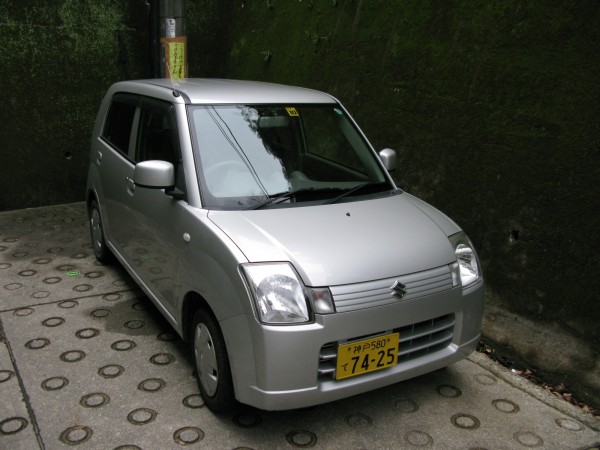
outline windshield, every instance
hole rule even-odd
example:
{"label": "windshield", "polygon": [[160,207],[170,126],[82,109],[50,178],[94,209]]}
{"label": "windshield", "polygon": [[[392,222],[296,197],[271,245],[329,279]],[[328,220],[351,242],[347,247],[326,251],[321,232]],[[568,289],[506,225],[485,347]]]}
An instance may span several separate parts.
{"label": "windshield", "polygon": [[[283,206],[297,206],[304,201],[325,203],[333,198],[348,201],[355,195],[373,195],[393,188],[377,159],[344,111],[336,104],[322,105],[272,105],[190,106],[190,113],[196,158],[203,203],[206,207],[223,209]],[[342,192],[355,190],[346,195]]]}

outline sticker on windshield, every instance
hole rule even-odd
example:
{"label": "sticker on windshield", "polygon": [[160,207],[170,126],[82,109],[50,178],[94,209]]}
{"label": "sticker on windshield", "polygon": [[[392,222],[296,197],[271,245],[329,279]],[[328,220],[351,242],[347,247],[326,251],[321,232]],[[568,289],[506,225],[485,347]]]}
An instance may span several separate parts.
{"label": "sticker on windshield", "polygon": [[298,117],[299,115],[299,114],[296,109],[297,108],[291,107],[286,107],[286,110],[289,116],[294,117]]}
{"label": "sticker on windshield", "polygon": [[337,108],[334,108],[334,112],[338,114],[338,115],[342,115],[342,113],[341,109]]}

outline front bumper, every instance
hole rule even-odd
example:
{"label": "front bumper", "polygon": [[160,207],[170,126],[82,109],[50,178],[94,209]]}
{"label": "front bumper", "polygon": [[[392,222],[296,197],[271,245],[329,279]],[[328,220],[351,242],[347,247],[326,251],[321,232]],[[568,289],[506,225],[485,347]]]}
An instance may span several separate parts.
{"label": "front bumper", "polygon": [[[332,401],[362,393],[430,372],[445,367],[466,357],[475,349],[480,337],[480,331],[483,312],[484,290],[482,280],[466,290],[455,288],[434,295],[399,302],[389,305],[344,313],[318,316],[314,324],[287,326],[267,326],[260,324],[252,317],[241,315],[225,320],[221,324],[228,348],[233,375],[236,396],[239,401],[266,410],[279,410],[300,408]],[[397,366],[339,381],[319,374],[322,347],[401,328],[450,315],[454,320],[449,339],[443,346],[432,347],[432,351],[420,351],[412,358],[400,358]],[[400,353],[404,350],[401,342]]]}

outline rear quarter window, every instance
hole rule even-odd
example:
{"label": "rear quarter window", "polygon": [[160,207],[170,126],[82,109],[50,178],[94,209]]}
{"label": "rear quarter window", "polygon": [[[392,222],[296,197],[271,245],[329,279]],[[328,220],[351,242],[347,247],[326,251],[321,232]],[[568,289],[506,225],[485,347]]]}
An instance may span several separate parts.
{"label": "rear quarter window", "polygon": [[127,155],[133,122],[136,109],[136,100],[133,96],[123,95],[115,95],[110,106],[102,135],[103,138],[124,154]]}

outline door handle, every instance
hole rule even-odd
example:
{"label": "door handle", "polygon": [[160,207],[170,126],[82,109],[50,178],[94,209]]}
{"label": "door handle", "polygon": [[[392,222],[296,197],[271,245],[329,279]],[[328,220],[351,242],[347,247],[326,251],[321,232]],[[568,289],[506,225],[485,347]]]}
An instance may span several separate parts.
{"label": "door handle", "polygon": [[126,179],[127,187],[132,191],[136,190],[135,189],[135,185],[134,180],[128,177],[126,177]]}
{"label": "door handle", "polygon": [[97,151],[97,157],[96,162],[99,166],[100,165],[103,157],[103,155],[101,151]]}

